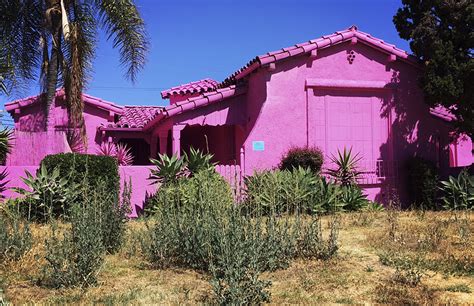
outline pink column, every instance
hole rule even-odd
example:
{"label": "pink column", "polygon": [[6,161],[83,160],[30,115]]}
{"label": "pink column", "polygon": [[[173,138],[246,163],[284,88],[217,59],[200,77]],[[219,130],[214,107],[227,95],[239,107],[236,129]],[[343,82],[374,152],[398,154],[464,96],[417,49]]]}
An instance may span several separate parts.
{"label": "pink column", "polygon": [[156,136],[155,135],[151,135],[150,144],[150,158],[156,159],[157,155],[157,146],[158,140]]}
{"label": "pink column", "polygon": [[185,126],[177,125],[172,127],[172,153],[178,156],[179,158],[181,149],[180,144],[181,131],[184,127]]}
{"label": "pink column", "polygon": [[168,132],[167,130],[165,131],[160,131],[158,134],[159,137],[160,151],[161,154],[167,154],[168,136]]}

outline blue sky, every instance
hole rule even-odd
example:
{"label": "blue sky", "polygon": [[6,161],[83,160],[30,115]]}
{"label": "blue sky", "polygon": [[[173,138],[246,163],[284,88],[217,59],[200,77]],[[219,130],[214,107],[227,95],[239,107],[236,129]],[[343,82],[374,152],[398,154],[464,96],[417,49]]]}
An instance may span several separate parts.
{"label": "blue sky", "polygon": [[[161,99],[160,91],[176,85],[209,77],[221,81],[257,55],[289,46],[341,30],[355,24],[362,30],[409,51],[408,43],[399,38],[391,19],[401,4],[401,0],[202,0],[136,0],[145,21],[151,42],[151,47],[146,67],[140,74],[136,84],[132,84],[123,77],[123,70],[119,65],[117,52],[102,35],[95,62],[93,78],[90,82],[86,93],[123,105],[162,105],[168,102]],[[34,86],[26,94],[30,95],[38,93],[38,88]],[[17,97],[6,99],[3,95],[0,99],[1,106],[5,102]]]}

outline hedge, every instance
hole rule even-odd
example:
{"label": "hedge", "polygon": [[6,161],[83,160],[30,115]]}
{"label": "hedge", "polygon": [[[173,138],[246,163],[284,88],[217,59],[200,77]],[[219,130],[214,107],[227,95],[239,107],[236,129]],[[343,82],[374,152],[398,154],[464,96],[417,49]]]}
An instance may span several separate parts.
{"label": "hedge", "polygon": [[111,192],[119,193],[120,181],[117,162],[115,158],[108,156],[102,156],[85,154],[69,153],[59,153],[61,154],[48,155],[42,160],[40,166],[44,164],[49,172],[59,167],[61,176],[64,177],[68,177],[73,183],[83,184],[84,180],[84,176],[87,172],[87,176],[86,180],[91,188],[95,189],[100,181],[104,182],[107,189]]}

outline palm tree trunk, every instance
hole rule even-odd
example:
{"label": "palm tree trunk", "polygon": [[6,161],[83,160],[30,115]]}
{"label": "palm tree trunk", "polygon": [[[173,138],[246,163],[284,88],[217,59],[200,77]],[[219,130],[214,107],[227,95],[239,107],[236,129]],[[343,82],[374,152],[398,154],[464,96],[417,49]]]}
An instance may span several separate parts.
{"label": "palm tree trunk", "polygon": [[47,73],[46,88],[46,100],[44,104],[45,108],[45,130],[47,130],[49,125],[50,117],[49,119],[51,107],[54,107],[54,101],[58,79],[59,68],[60,64],[61,40],[61,10],[59,1],[52,1],[51,5],[46,12],[47,17],[52,36],[52,44],[51,57],[49,61]]}

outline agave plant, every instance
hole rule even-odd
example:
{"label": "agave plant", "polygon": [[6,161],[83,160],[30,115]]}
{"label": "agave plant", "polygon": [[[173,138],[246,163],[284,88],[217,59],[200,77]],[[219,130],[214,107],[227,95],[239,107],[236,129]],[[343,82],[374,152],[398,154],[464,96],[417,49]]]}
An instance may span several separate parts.
{"label": "agave plant", "polygon": [[29,189],[19,188],[13,189],[18,193],[25,196],[29,206],[28,217],[29,219],[33,217],[39,221],[45,221],[49,218],[55,216],[62,216],[66,215],[68,208],[76,198],[78,189],[76,184],[72,184],[65,178],[60,176],[60,172],[59,168],[55,168],[52,172],[48,172],[47,167],[43,164],[34,177],[29,171],[25,171],[26,177],[22,177],[21,179]]}
{"label": "agave plant", "polygon": [[119,165],[122,166],[127,166],[132,165],[134,158],[132,153],[131,152],[131,148],[125,144],[121,143],[120,143],[116,145],[115,150],[115,157],[117,160]]}
{"label": "agave plant", "polygon": [[165,154],[159,154],[157,159],[150,159],[151,163],[156,166],[156,169],[152,169],[149,179],[153,182],[150,184],[158,184],[156,183],[165,184],[175,182],[181,177],[183,176],[185,166],[184,159],[175,155],[169,157]]}
{"label": "agave plant", "polygon": [[190,148],[189,154],[187,153],[184,154],[184,160],[186,164],[186,168],[191,176],[195,174],[200,171],[211,171],[215,169],[216,164],[212,162],[213,154],[206,154],[202,152],[198,149]]}
{"label": "agave plant", "polygon": [[447,181],[441,181],[440,189],[442,190],[443,194],[441,198],[444,208],[449,210],[470,209],[474,209],[474,176],[469,176],[466,170],[460,172],[457,178],[450,176]]}
{"label": "agave plant", "polygon": [[358,169],[358,164],[362,158],[359,153],[355,154],[352,153],[352,147],[348,151],[345,147],[343,151],[337,150],[337,156],[331,155],[330,160],[335,164],[336,168],[334,169],[328,169],[328,174],[332,176],[335,180],[343,186],[347,186],[351,185],[356,184],[359,177],[360,177],[361,173]]}

